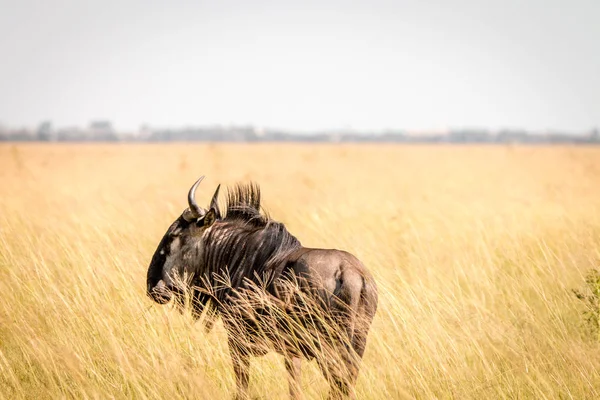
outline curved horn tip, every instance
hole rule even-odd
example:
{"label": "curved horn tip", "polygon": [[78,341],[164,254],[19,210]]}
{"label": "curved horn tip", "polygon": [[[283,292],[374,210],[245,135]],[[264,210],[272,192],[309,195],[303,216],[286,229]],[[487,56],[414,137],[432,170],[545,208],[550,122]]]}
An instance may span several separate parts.
{"label": "curved horn tip", "polygon": [[205,175],[201,175],[203,176],[200,176],[198,180],[196,181],[192,187],[193,189],[193,187],[197,187],[197,186],[205,177]]}
{"label": "curved horn tip", "polygon": [[195,199],[195,193],[196,189],[200,183],[205,177],[203,174],[193,185],[190,189],[188,193],[188,204],[190,209],[195,215],[197,217],[201,216],[203,214],[202,209],[196,202]]}

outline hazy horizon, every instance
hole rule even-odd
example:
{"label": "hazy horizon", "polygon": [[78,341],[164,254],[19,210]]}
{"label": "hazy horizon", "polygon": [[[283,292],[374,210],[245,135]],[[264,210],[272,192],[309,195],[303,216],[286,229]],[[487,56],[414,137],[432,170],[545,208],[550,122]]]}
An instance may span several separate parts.
{"label": "hazy horizon", "polygon": [[97,2],[53,1],[38,3],[27,0],[16,3],[0,0],[0,125],[36,127],[42,120],[51,120],[56,127],[87,126],[92,119],[108,119],[119,131],[137,130],[141,124],[156,126],[243,125],[297,131],[346,129],[361,130],[437,130],[466,128],[586,131],[600,126],[600,52],[596,51],[600,33],[600,1],[447,1],[442,4],[412,1],[313,2],[223,1],[211,4],[206,2],[118,1]]}

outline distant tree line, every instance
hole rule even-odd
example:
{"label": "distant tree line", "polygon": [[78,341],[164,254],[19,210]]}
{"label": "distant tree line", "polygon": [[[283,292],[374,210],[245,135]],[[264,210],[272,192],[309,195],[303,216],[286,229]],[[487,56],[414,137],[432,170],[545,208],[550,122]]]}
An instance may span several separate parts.
{"label": "distant tree line", "polygon": [[522,130],[502,130],[493,132],[485,129],[455,129],[445,133],[412,134],[406,131],[362,132],[339,131],[331,132],[315,132],[307,134],[301,134],[276,130],[256,129],[250,126],[230,127],[215,126],[154,129],[143,125],[136,133],[116,132],[110,121],[104,120],[91,121],[87,128],[69,127],[54,130],[51,121],[44,121],[35,130],[21,129],[8,129],[0,127],[0,141],[59,142],[241,142],[245,143],[262,142],[318,142],[341,143],[476,143],[484,144],[511,143],[543,144],[542,143],[600,144],[600,131],[594,128],[588,132],[577,134],[562,132],[539,133]]}

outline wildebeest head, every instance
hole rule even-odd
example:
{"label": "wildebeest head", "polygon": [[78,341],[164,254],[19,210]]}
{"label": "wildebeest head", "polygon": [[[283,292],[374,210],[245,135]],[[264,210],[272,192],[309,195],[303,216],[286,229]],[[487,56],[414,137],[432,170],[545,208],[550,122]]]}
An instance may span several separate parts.
{"label": "wildebeest head", "polygon": [[188,191],[188,208],[171,225],[160,242],[151,260],[147,274],[147,294],[155,301],[160,304],[164,304],[170,301],[174,293],[182,293],[194,278],[203,261],[203,242],[202,237],[206,230],[211,227],[214,222],[221,217],[218,205],[218,196],[220,185],[216,189],[208,209],[201,208],[195,201],[195,193],[196,189],[205,176],[201,176]]}

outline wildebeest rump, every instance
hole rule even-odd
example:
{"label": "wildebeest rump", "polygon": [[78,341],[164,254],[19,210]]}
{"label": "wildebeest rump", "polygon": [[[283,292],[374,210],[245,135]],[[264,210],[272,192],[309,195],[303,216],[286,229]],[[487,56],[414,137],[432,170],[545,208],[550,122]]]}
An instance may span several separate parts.
{"label": "wildebeest rump", "polygon": [[181,305],[185,296],[191,295],[193,314],[198,319],[206,310],[209,330],[215,316],[221,316],[228,335],[228,343],[236,377],[238,399],[247,397],[250,357],[263,355],[272,350],[283,355],[289,376],[290,395],[295,398],[300,396],[300,358],[316,359],[331,388],[329,396],[352,395],[366,343],[368,332],[378,304],[377,288],[373,277],[356,257],[347,252],[334,249],[307,248],[279,222],[262,213],[260,188],[255,184],[239,184],[228,190],[226,209],[222,215],[218,202],[219,184],[207,210],[195,202],[195,192],[204,175],[188,191],[188,208],[173,222],[160,242],[151,260],[147,275],[147,293],[156,302],[164,304],[173,299]]}

